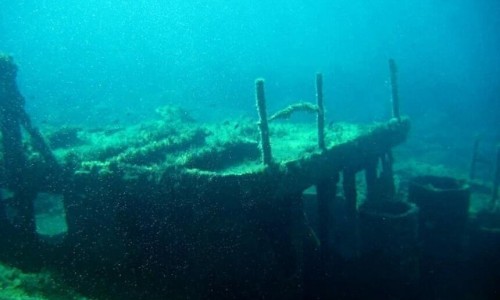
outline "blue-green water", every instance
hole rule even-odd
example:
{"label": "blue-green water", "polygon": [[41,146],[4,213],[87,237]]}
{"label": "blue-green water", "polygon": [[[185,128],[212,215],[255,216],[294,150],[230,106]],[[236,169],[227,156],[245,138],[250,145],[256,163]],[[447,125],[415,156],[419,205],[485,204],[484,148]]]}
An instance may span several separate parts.
{"label": "blue-green water", "polygon": [[[447,169],[460,171],[444,175],[463,177],[467,175],[472,144],[476,135],[482,136],[481,153],[490,160],[500,139],[500,3],[494,0],[419,1],[409,0],[396,1],[336,0],[325,1],[281,0],[270,1],[176,0],[167,1],[151,0],[124,1],[109,0],[67,1],[45,0],[0,0],[0,52],[11,54],[19,68],[17,83],[26,100],[26,110],[39,128],[67,125],[97,127],[111,125],[119,127],[136,124],[152,118],[157,107],[178,104],[199,121],[218,121],[246,117],[257,120],[254,95],[254,79],[265,77],[269,113],[293,102],[315,100],[314,78],[317,72],[323,72],[327,122],[366,122],[386,120],[390,117],[390,87],[387,60],[393,58],[397,62],[402,114],[412,119],[412,131],[407,143],[395,156],[411,167],[411,159],[431,165],[442,175]],[[484,180],[491,180],[491,162],[480,166],[479,177]]]}
{"label": "blue-green water", "polygon": [[330,118],[351,120],[385,118],[389,99],[387,59],[394,58],[399,64],[403,112],[416,117],[436,114],[440,118],[479,127],[498,125],[499,113],[500,44],[499,25],[500,4],[493,0],[430,1],[319,1],[279,0],[272,3],[261,1],[230,3],[226,1],[75,1],[68,3],[57,1],[3,1],[0,13],[0,49],[13,55],[21,67],[19,77],[21,89],[28,98],[27,107],[37,120],[51,122],[123,122],[139,120],[162,103],[179,103],[207,118],[227,112],[254,115],[253,81],[257,76],[267,79],[270,110],[299,99],[312,100],[314,72],[321,71],[325,76],[325,91]]}

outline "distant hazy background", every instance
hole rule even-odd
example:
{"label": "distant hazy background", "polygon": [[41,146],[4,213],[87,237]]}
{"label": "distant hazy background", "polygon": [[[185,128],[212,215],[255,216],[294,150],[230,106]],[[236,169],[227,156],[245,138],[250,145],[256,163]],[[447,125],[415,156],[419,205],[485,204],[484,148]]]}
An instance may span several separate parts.
{"label": "distant hazy background", "polygon": [[299,100],[314,101],[314,75],[319,71],[324,73],[328,120],[363,121],[386,119],[389,114],[388,58],[393,58],[398,62],[403,113],[411,116],[417,124],[454,129],[467,126],[498,133],[500,125],[500,0],[394,0],[378,1],[356,0],[276,0],[272,1],[184,0],[157,1],[151,0],[91,0],[71,1],[49,0],[0,0],[0,51],[12,54],[20,67],[19,80],[20,87],[27,100],[27,108],[37,122],[53,124],[125,124],[142,120],[153,115],[156,107],[172,103],[182,105],[200,119],[217,119],[244,116],[256,118],[254,106],[254,78],[265,77],[270,112]]}

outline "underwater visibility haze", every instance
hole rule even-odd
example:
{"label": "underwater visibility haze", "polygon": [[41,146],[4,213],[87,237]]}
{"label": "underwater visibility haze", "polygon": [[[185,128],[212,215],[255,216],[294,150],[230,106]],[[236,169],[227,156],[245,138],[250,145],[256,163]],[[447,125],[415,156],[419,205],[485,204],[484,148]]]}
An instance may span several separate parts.
{"label": "underwater visibility haze", "polygon": [[500,179],[500,2],[492,0],[420,1],[307,0],[244,1],[202,0],[72,1],[0,0],[0,190],[0,299],[500,299],[500,203],[497,190]]}

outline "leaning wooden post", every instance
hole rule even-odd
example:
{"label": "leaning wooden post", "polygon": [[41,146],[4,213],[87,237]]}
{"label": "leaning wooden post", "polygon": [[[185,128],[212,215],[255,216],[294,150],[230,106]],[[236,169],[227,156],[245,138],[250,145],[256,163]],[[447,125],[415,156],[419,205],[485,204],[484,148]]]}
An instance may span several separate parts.
{"label": "leaning wooden post", "polygon": [[392,100],[391,99],[392,105],[392,115],[397,121],[401,121],[400,114],[400,106],[398,89],[397,74],[397,67],[395,62],[394,59],[389,59],[390,78],[391,82]]}
{"label": "leaning wooden post", "polygon": [[323,92],[323,81],[322,74],[317,72],[316,77],[316,94],[318,110],[317,115],[318,138],[318,145],[321,150],[325,149],[324,130],[324,115]]}
{"label": "leaning wooden post", "polygon": [[264,79],[256,79],[256,102],[259,115],[259,127],[261,138],[261,148],[262,162],[266,165],[270,165],[272,162],[272,156],[268,125],[266,103],[265,98],[264,83]]}
{"label": "leaning wooden post", "polygon": [[500,182],[500,146],[497,146],[496,156],[495,173],[493,181],[492,189],[491,206],[494,210],[498,197],[498,193]]}

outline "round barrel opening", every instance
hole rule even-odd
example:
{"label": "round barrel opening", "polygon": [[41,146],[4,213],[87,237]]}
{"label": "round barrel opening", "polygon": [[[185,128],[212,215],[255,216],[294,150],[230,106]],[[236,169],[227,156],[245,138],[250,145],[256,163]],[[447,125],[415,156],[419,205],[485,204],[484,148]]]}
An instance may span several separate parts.
{"label": "round barrel opening", "polygon": [[411,184],[418,185],[429,190],[442,191],[457,190],[462,189],[466,187],[466,183],[464,181],[449,177],[433,176],[419,176],[412,180]]}

